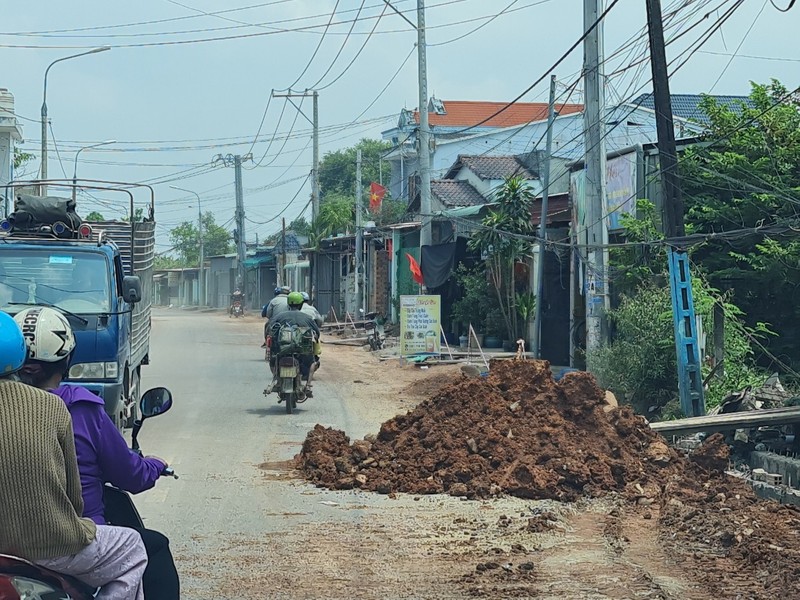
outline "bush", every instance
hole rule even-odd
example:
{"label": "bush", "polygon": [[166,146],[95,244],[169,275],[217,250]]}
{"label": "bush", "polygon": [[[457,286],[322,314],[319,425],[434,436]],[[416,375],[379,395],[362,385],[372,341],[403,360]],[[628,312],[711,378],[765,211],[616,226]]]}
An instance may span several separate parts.
{"label": "bush", "polygon": [[[611,343],[590,354],[589,360],[601,386],[613,391],[618,398],[632,404],[637,411],[647,414],[664,407],[677,397],[677,365],[670,289],[642,283],[636,290],[634,295],[622,297],[619,307],[609,313],[609,321],[616,327],[616,334]],[[725,316],[725,346],[724,379],[712,378],[705,394],[707,408],[716,407],[727,394],[750,385],[761,385],[768,374],[754,365],[751,338],[771,333],[762,323],[755,330],[747,327],[741,322],[741,311],[700,279],[693,281],[693,293],[696,312],[700,315],[708,340],[706,352],[710,354],[713,335],[713,311],[715,302],[722,302]],[[704,377],[710,373],[711,368],[701,356]]]}

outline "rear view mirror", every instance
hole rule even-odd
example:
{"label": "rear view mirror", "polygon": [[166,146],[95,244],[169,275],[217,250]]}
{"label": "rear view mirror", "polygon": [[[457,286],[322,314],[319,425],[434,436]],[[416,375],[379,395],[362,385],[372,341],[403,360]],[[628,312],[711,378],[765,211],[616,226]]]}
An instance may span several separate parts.
{"label": "rear view mirror", "polygon": [[143,419],[155,416],[162,414],[171,408],[172,404],[172,397],[171,393],[167,388],[161,387],[157,387],[146,391],[142,396],[140,402],[140,412]]}
{"label": "rear view mirror", "polygon": [[122,295],[124,300],[129,304],[135,304],[142,300],[142,295],[141,282],[139,276],[126,276],[123,278],[122,289]]}

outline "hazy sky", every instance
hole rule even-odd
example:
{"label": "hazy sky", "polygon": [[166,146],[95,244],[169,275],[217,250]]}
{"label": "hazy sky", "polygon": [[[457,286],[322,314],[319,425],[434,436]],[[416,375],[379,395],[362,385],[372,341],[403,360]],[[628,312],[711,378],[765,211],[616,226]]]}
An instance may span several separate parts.
{"label": "hazy sky", "polygon": [[[204,210],[213,210],[220,224],[233,218],[233,169],[209,167],[215,154],[252,152],[259,167],[247,163],[244,178],[246,214],[248,242],[279,229],[280,218],[265,224],[284,208],[287,219],[295,217],[308,203],[311,183],[303,181],[312,164],[310,123],[282,99],[272,99],[258,139],[253,145],[271,90],[318,88],[322,153],[351,145],[364,136],[376,137],[395,124],[400,108],[417,106],[416,32],[380,0],[236,0],[222,3],[205,0],[144,0],[133,2],[35,0],[31,2],[0,0],[0,85],[15,94],[17,113],[24,117],[25,149],[38,154],[43,73],[53,59],[108,44],[113,50],[58,63],[48,77],[48,111],[65,172],[71,176],[75,151],[83,145],[114,138],[118,144],[80,153],[80,176],[131,181],[179,179],[156,186],[160,247],[165,249],[167,229],[197,214],[195,199],[169,188],[170,183],[200,192]],[[542,75],[582,34],[582,0],[427,0],[428,81],[430,93],[443,100],[511,100]],[[697,53],[689,52],[736,0],[663,0],[665,16],[680,8],[667,24],[667,39],[686,32],[666,49],[673,67],[690,58],[671,79],[672,93],[747,94],[750,81],[765,82],[774,77],[790,87],[797,87],[800,63],[797,41],[800,6],[783,15],[766,0],[746,0]],[[650,91],[648,62],[636,65],[647,45],[644,0],[620,0],[608,15],[604,34],[608,73],[631,67],[609,78],[609,103]],[[578,47],[556,71],[562,99],[578,77],[583,52]],[[416,22],[414,0],[394,0],[393,5]],[[546,101],[547,77],[524,100]],[[52,143],[49,161],[50,177],[63,176]],[[572,90],[571,101],[581,101],[581,85]],[[82,200],[82,213],[98,206]],[[310,118],[310,99],[301,106]],[[107,207],[98,207],[109,217],[114,213]],[[781,7],[790,0],[774,0]]]}

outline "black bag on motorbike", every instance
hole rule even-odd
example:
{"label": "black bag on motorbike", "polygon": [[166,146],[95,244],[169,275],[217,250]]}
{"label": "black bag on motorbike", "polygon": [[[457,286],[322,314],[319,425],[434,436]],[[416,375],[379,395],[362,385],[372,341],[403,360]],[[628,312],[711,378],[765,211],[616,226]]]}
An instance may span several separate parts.
{"label": "black bag on motorbike", "polygon": [[70,198],[29,195],[22,194],[16,197],[14,211],[9,217],[15,229],[22,230],[36,230],[43,226],[51,226],[57,222],[63,223],[71,230],[77,230],[83,221],[76,212],[76,202]]}

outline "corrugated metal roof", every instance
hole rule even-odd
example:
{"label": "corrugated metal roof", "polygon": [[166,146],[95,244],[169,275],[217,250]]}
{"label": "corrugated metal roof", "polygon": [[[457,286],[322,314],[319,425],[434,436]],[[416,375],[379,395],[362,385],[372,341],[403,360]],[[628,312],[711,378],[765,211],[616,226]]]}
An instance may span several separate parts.
{"label": "corrugated metal roof", "polygon": [[[513,104],[495,116],[496,112],[507,106],[508,102],[461,101],[453,100],[442,101],[445,113],[440,115],[433,111],[429,111],[429,124],[433,127],[465,127],[474,126],[485,119],[490,118],[479,126],[483,127],[508,127],[536,121],[546,120],[548,115],[548,103],[517,103]],[[565,104],[556,106],[560,115],[582,112],[584,106],[580,104]],[[414,110],[414,121],[419,124],[419,111]]]}
{"label": "corrugated metal roof", "polygon": [[[707,114],[699,107],[705,95],[687,94],[673,94],[670,96],[673,115],[680,118],[705,123],[709,121]],[[753,108],[753,102],[746,96],[724,95],[711,95],[718,103],[731,109],[735,112],[740,112],[742,104]],[[655,106],[653,94],[642,94],[631,102],[631,104],[654,110]]]}

